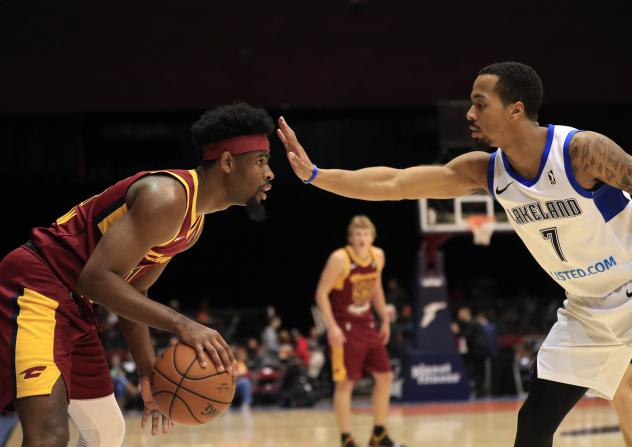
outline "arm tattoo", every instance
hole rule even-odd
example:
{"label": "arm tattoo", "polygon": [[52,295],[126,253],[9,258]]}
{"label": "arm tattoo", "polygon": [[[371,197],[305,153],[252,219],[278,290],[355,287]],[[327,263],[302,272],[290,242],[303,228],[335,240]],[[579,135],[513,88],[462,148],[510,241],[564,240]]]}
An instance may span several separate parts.
{"label": "arm tattoo", "polygon": [[593,132],[579,134],[572,140],[569,151],[572,169],[576,176],[578,172],[589,173],[592,177],[617,188],[632,193],[632,157],[619,146],[607,137]]}

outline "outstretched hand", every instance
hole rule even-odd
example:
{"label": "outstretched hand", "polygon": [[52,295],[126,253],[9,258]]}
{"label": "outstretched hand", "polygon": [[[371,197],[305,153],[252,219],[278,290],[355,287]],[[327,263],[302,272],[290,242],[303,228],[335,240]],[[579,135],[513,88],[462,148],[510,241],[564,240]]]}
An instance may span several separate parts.
{"label": "outstretched hand", "polygon": [[305,151],[298,141],[295,133],[289,126],[283,117],[280,117],[278,121],[279,127],[277,130],[277,134],[285,148],[288,159],[296,175],[302,180],[309,179],[312,174],[313,166]]}

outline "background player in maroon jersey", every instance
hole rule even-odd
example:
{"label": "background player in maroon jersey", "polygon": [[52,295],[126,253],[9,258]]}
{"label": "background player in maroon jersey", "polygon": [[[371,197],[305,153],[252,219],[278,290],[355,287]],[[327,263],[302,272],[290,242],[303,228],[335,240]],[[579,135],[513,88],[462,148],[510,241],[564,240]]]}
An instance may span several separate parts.
{"label": "background player in maroon jersey", "polygon": [[[327,323],[328,340],[331,347],[333,377],[335,382],[334,407],[343,447],[355,447],[356,443],[351,435],[351,399],[354,383],[363,377],[365,372],[372,374],[374,381],[373,396],[374,430],[370,442],[371,447],[398,445],[390,439],[384,427],[388,414],[392,373],[389,359],[384,345],[388,342],[390,335],[390,324],[387,314],[381,276],[385,260],[384,251],[372,245],[377,234],[373,224],[367,216],[354,216],[348,228],[348,246],[335,250],[330,256],[323,270],[316,292],[316,301]],[[372,311],[373,304],[381,320],[379,331],[376,327]]]}
{"label": "background player in maroon jersey", "polygon": [[[104,351],[98,339],[92,303],[98,303],[119,315],[120,327],[138,367],[145,406],[142,426],[151,415],[153,435],[158,432],[160,417],[149,387],[155,356],[149,337],[148,326],[172,332],[183,342],[195,348],[203,367],[210,361],[220,370],[232,371],[235,361],[228,345],[216,331],[191,320],[168,307],[147,298],[147,292],[174,255],[191,247],[199,238],[205,214],[223,210],[233,205],[247,205],[255,217],[262,217],[261,204],[274,176],[269,166],[269,134],[274,127],[266,111],[242,103],[221,107],[206,113],[192,127],[193,140],[203,151],[202,163],[197,169],[143,172],[121,181],[99,194],[74,207],[48,228],[35,228],[28,243],[9,253],[0,264],[0,410],[15,406],[22,425],[25,446],[66,446],[68,441],[68,413],[79,428],[82,446],[119,446],[124,436],[124,421],[115,401]],[[162,416],[163,432],[168,431],[170,420]]]}

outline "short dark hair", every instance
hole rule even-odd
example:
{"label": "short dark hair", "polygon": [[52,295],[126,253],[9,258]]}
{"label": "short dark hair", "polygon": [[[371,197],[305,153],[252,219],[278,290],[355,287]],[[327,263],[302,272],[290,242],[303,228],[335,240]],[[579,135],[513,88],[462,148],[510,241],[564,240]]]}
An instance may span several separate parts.
{"label": "short dark hair", "polygon": [[533,68],[525,64],[517,62],[502,62],[489,65],[479,71],[479,76],[487,74],[492,75],[496,75],[499,79],[496,85],[496,91],[504,105],[507,105],[519,101],[523,102],[525,106],[525,112],[528,117],[533,120],[537,120],[539,110],[542,104],[543,92],[543,85],[541,79]]}
{"label": "short dark hair", "polygon": [[243,102],[239,102],[229,105],[220,106],[202,114],[198,121],[193,124],[191,128],[193,143],[202,151],[205,145],[241,135],[264,134],[269,134],[275,129],[271,116],[262,108],[258,108]]}

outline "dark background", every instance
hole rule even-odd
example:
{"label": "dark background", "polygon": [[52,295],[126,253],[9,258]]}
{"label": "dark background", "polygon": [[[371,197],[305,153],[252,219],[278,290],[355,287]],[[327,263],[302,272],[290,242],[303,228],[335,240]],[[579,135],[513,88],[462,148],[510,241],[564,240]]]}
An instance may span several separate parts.
{"label": "dark background", "polygon": [[[276,1],[260,2],[111,3],[96,6],[75,2],[0,2],[0,187],[2,203],[1,255],[27,239],[29,227],[49,224],[76,203],[140,169],[196,167],[197,157],[188,134],[189,125],[206,109],[241,99],[267,108],[273,117],[285,115],[318,166],[353,169],[378,164],[400,167],[436,161],[440,146],[437,101],[467,98],[478,69],[491,62],[515,59],[532,65],[543,79],[546,97],[539,120],[603,132],[629,150],[632,146],[632,64],[629,51],[632,8],[629,2],[580,2],[519,3],[494,0],[476,3],[391,0],[321,0],[317,2]],[[243,209],[236,208],[207,217],[205,231],[196,247],[175,259],[151,293],[163,302],[173,297],[194,308],[204,298],[216,309],[275,306],[289,325],[308,326],[315,285],[328,253],[345,242],[346,224],[355,213],[366,213],[375,221],[379,233],[377,242],[387,253],[386,277],[397,276],[410,291],[415,280],[415,259],[420,243],[416,202],[371,203],[344,199],[302,184],[291,173],[279,143],[274,137],[272,166],[277,176],[267,202],[270,218],[264,225],[249,222]],[[467,295],[482,278],[494,277],[493,292],[498,299],[510,299],[522,282],[533,295],[561,295],[561,289],[537,266],[514,234],[497,234],[489,248],[474,247],[469,235],[456,236],[445,244],[448,280]]]}

